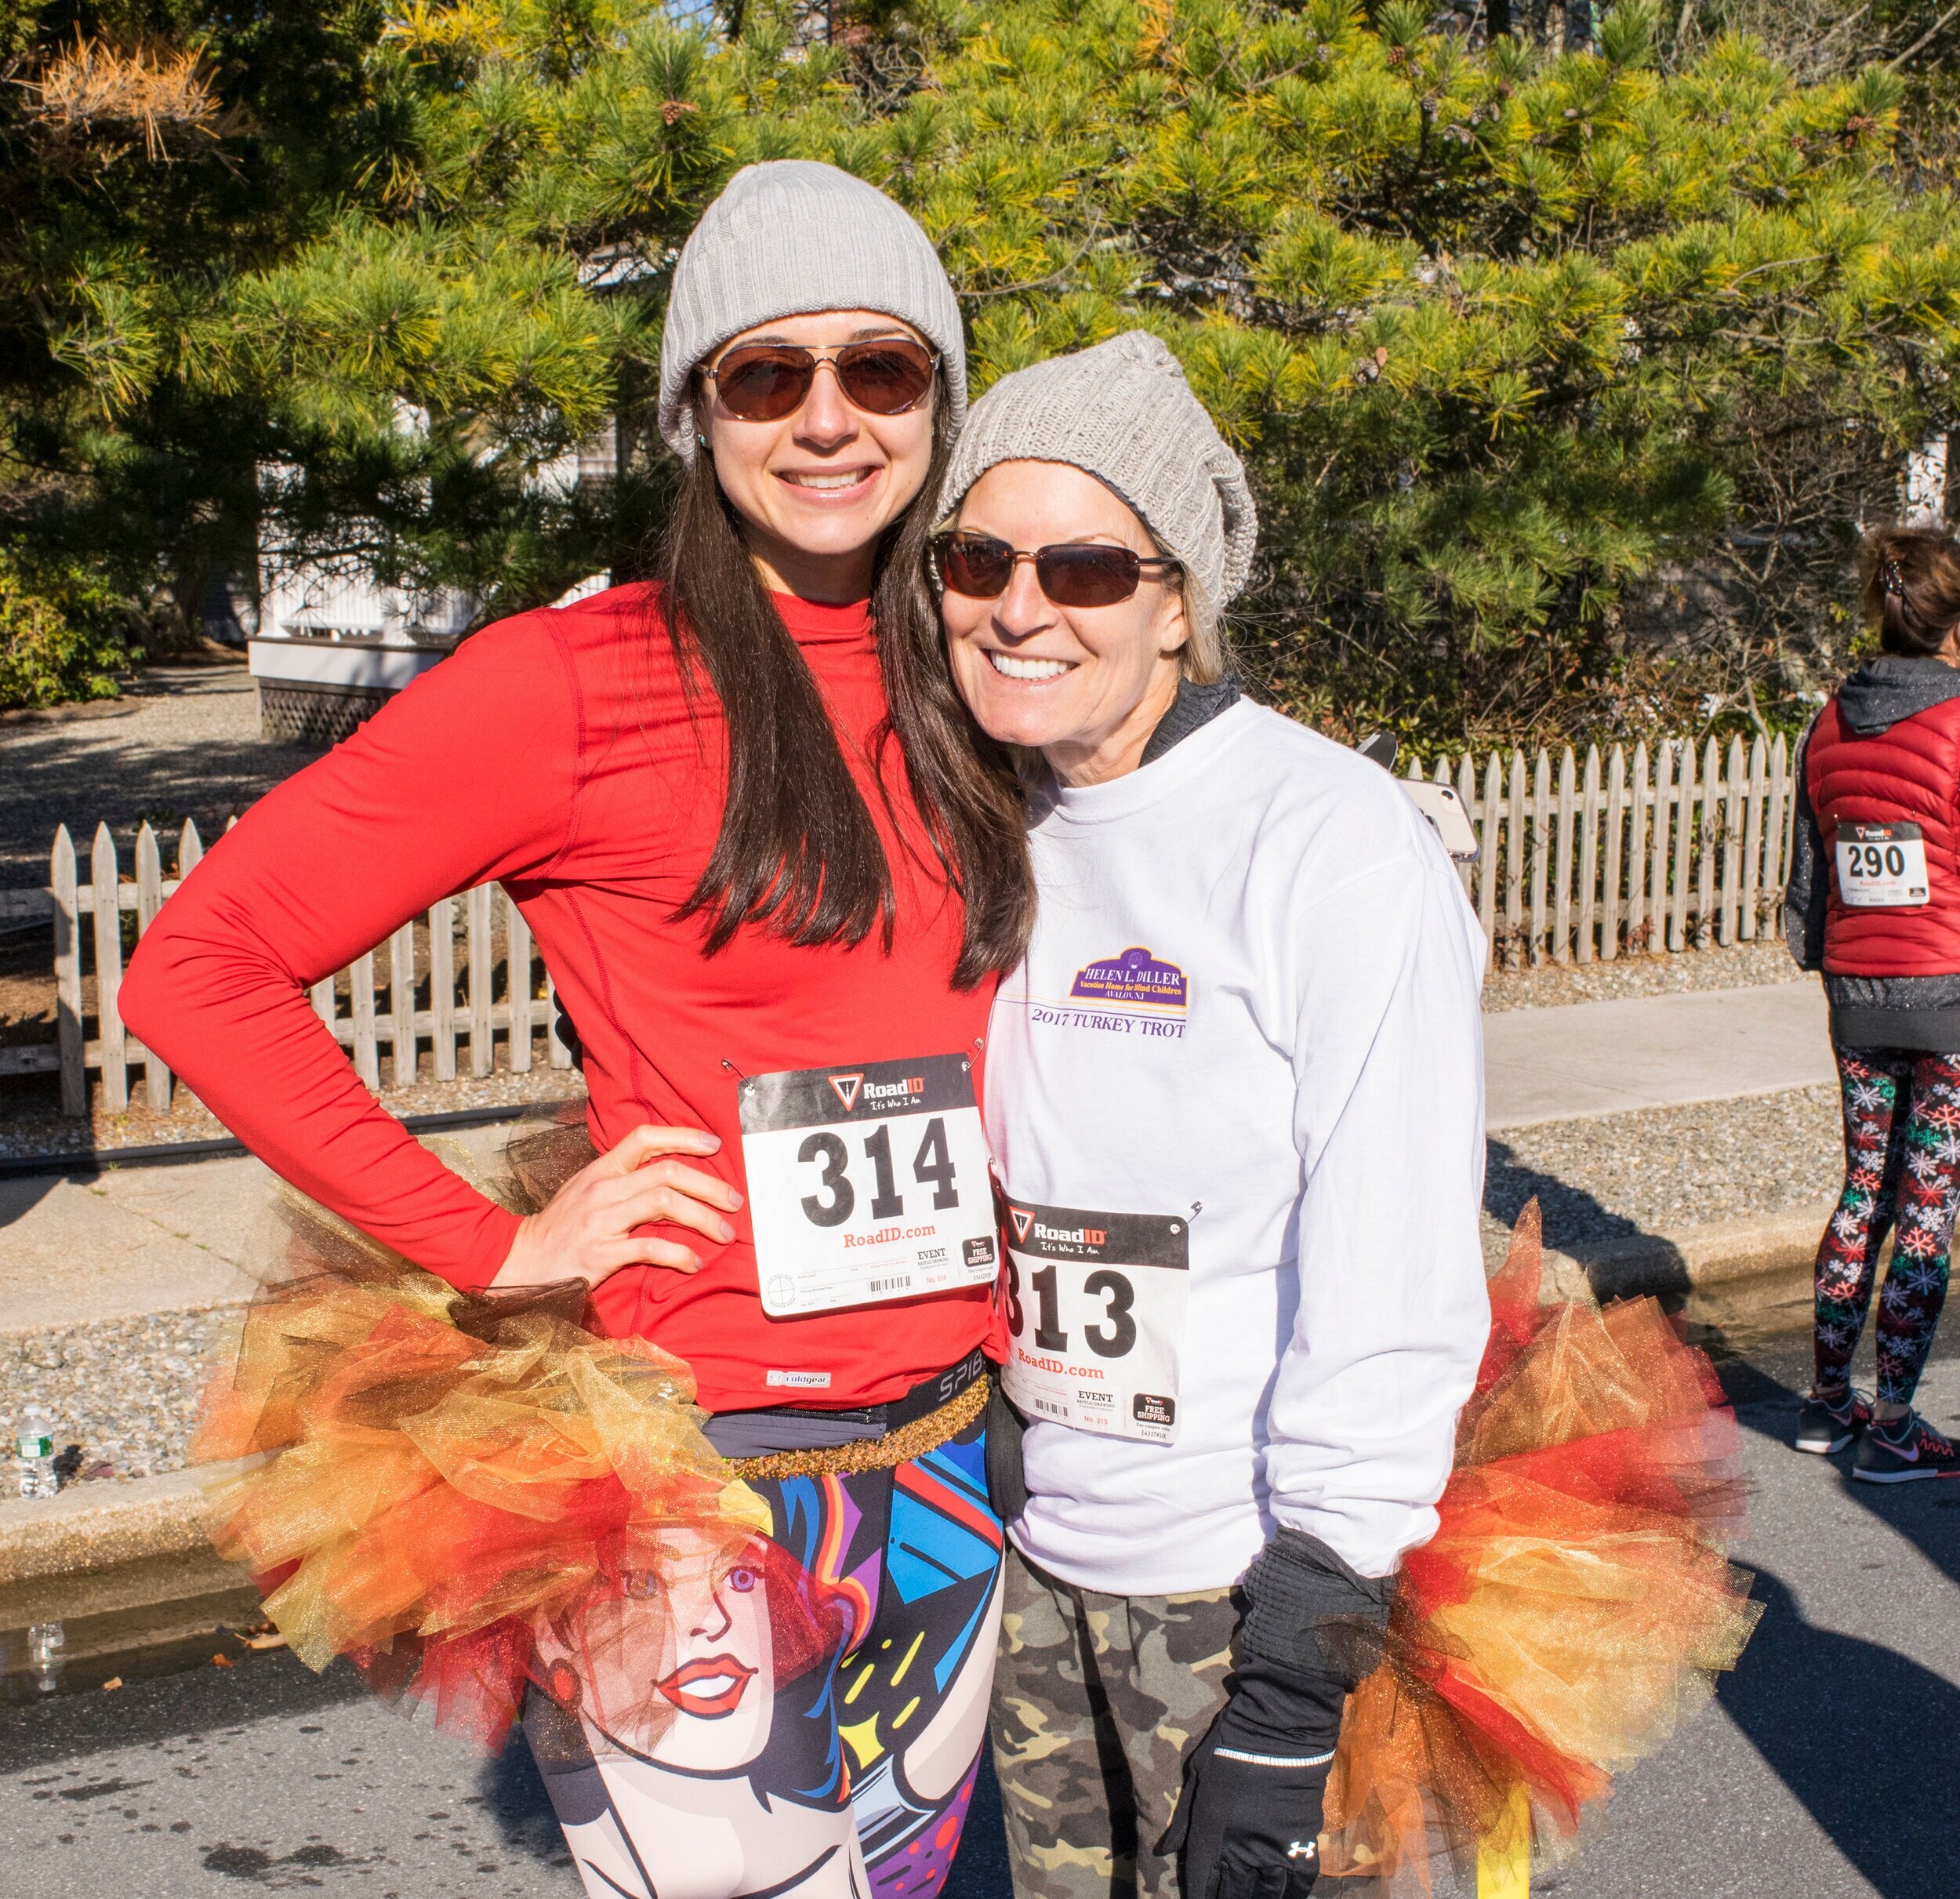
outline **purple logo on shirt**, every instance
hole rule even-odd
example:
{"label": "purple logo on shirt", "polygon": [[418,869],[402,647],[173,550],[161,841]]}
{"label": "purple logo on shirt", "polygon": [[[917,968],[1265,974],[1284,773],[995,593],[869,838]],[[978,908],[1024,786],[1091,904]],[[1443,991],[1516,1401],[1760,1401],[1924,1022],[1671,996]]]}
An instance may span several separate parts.
{"label": "purple logo on shirt", "polygon": [[1176,964],[1156,960],[1146,947],[1132,946],[1115,957],[1092,963],[1077,971],[1070,993],[1073,998],[1111,1004],[1152,1005],[1182,1009],[1187,1002],[1187,983],[1184,972]]}

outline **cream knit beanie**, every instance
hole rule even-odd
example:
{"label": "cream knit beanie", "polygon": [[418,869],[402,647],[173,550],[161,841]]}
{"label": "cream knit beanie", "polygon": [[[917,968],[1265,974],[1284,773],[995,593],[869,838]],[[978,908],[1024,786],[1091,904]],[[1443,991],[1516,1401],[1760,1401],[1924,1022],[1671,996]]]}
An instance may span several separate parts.
{"label": "cream knit beanie", "polygon": [[1243,467],[1192,392],[1176,358],[1158,338],[1137,329],[1081,351],[1048,360],[1004,377],[978,402],[957,444],[942,496],[941,515],[950,516],[981,476],[998,463],[1015,460],[1049,461],[1073,465],[1100,479],[1138,514],[1164,552],[1178,560],[1214,610],[1221,610],[1245,584],[1256,543],[1257,517]]}
{"label": "cream knit beanie", "polygon": [[917,330],[939,351],[956,428],[966,413],[966,379],[962,322],[950,282],[926,234],[902,207],[874,187],[830,165],[800,160],[755,164],[741,169],[706,210],[688,240],[676,267],[662,346],[659,423],[666,441],[686,461],[693,459],[696,430],[688,383],[692,369],[735,335],[774,319],[830,310],[870,310],[896,317]]}

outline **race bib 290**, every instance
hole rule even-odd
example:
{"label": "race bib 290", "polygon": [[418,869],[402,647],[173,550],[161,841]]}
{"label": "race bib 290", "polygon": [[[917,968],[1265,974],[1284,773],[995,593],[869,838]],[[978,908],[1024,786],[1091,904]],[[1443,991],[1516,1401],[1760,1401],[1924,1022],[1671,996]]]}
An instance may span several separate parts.
{"label": "race bib 290", "polygon": [[1920,908],[1929,903],[1929,884],[1922,832],[1918,824],[1909,822],[1878,823],[1843,822],[1837,829],[1835,853],[1840,900],[1849,908]]}

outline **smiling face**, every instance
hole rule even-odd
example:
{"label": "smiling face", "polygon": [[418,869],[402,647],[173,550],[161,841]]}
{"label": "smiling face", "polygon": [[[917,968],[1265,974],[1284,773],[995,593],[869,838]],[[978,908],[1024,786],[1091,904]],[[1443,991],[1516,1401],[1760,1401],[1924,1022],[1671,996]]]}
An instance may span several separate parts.
{"label": "smiling face", "polygon": [[548,1625],[539,1638],[539,1655],[549,1691],[583,1715],[595,1752],[629,1755],[685,1771],[717,1772],[746,1766],[762,1755],[769,1741],[778,1683],[764,1559],[753,1543],[734,1548],[691,1528],[664,1531],[645,1568],[626,1571],[618,1592],[601,1592],[564,1621]]}
{"label": "smiling face", "polygon": [[[1188,631],[1182,594],[1168,570],[1149,568],[1129,600],[1098,608],[1057,607],[1041,590],[1033,561],[1018,561],[1006,593],[990,601],[943,592],[942,613],[955,681],[979,724],[996,740],[1039,749],[1063,785],[1098,783],[1135,769],[1150,732],[1174,699]],[[1024,552],[1070,541],[1120,546],[1148,559],[1160,552],[1137,514],[1098,479],[1069,464],[1017,460],[996,464],[967,493],[956,517],[959,531],[988,535]]]}
{"label": "smiling face", "polygon": [[[791,415],[774,421],[745,421],[725,408],[711,377],[699,378],[695,411],[722,491],[739,515],[746,542],[767,586],[816,601],[848,602],[869,593],[880,538],[920,492],[931,463],[937,385],[915,408],[892,416],[857,408],[844,398],[832,365],[819,367],[808,398]],[[923,343],[920,333],[891,317],[867,310],[844,310],[782,318],[744,332],[716,352],[702,367],[711,371],[731,348],[760,342],[788,343],[826,352],[854,342],[898,336]]]}
{"label": "smiling face", "polygon": [[670,1545],[671,1563],[665,1578],[670,1631],[654,1687],[673,1712],[673,1719],[652,1752],[655,1761],[694,1771],[712,1771],[740,1766],[759,1756],[768,1737],[775,1689],[769,1610],[763,1568],[742,1551],[732,1556],[684,1530]]}

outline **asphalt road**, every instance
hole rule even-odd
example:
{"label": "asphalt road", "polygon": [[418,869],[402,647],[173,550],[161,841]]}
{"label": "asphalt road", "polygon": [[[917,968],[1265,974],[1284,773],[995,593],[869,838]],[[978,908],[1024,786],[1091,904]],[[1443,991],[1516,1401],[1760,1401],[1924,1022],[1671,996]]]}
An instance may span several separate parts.
{"label": "asphalt road", "polygon": [[[1807,1356],[1802,1341],[1754,1346],[1723,1369],[1743,1422],[1755,1501],[1748,1562],[1767,1613],[1742,1665],[1662,1756],[1623,1777],[1607,1829],[1574,1861],[1537,1877],[1537,1891],[1585,1899],[1951,1899],[1959,1891],[1960,1482],[1882,1489],[1852,1483],[1843,1469],[1786,1449]],[[0,1709],[0,1893],[9,1899],[194,1899],[300,1891],[360,1899],[576,1899],[577,1889],[530,1760],[520,1745],[489,1763],[381,1708],[338,1673],[317,1680],[284,1654]],[[1005,1899],[1007,1886],[992,1784],[987,1785],[949,1890],[954,1899]],[[1951,1327],[1921,1394],[1923,1410],[1944,1428],[1960,1425],[1960,1342]]]}

